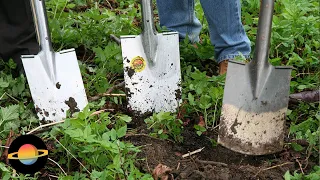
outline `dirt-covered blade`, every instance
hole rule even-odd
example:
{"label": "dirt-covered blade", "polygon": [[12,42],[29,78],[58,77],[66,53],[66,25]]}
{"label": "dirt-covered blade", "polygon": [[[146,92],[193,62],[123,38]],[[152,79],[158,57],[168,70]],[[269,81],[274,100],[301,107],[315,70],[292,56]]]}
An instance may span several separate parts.
{"label": "dirt-covered blade", "polygon": [[33,100],[37,114],[40,120],[55,121],[59,121],[66,117],[66,113],[68,109],[72,113],[82,110],[87,104],[87,99],[77,59],[76,54],[74,49],[65,50],[56,53],[52,49],[45,7],[45,2],[41,0],[31,0],[32,10],[33,10],[37,33],[41,49],[37,55],[23,55],[22,60]]}
{"label": "dirt-covered blade", "polygon": [[22,59],[25,71],[37,114],[39,119],[49,121],[59,121],[66,117],[67,109],[72,113],[77,112],[83,109],[88,104],[87,99],[75,52],[74,49],[71,49],[51,54],[55,59],[54,67],[55,71],[54,80],[53,82],[42,62],[48,60],[40,54],[34,55],[22,56]]}
{"label": "dirt-covered blade", "polygon": [[260,155],[274,153],[282,150],[283,144],[286,113],[289,99],[289,95],[291,67],[281,66],[274,67],[270,65],[268,61],[268,53],[271,31],[272,15],[274,3],[273,0],[262,0],[261,5],[258,30],[256,42],[256,46],[253,60],[247,64],[234,61],[229,61],[223,100],[222,112],[219,131],[218,142],[222,145],[232,150],[242,153],[252,155]]}
{"label": "dirt-covered blade", "polygon": [[171,111],[172,112],[176,111],[181,100],[181,81],[180,64],[179,41],[179,36],[177,32],[163,33],[158,33],[155,31],[153,19],[152,2],[151,0],[141,0],[143,23],[143,30],[141,34],[137,36],[121,36],[121,42],[123,61],[125,84],[128,102],[128,107],[139,115],[149,112]]}
{"label": "dirt-covered blade", "polygon": [[163,33],[158,35],[158,50],[155,58],[156,63],[152,65],[146,60],[147,58],[143,50],[141,36],[121,36],[122,53],[124,66],[124,72],[125,84],[129,108],[139,114],[150,112],[170,111],[172,112],[176,111],[181,100],[181,85],[180,62],[178,34],[176,33]]}
{"label": "dirt-covered blade", "polygon": [[222,112],[219,133],[218,142],[224,146],[232,150],[246,154],[259,155],[274,153],[282,150],[287,107],[289,98],[290,76],[291,68],[283,67],[270,67],[267,71],[264,84],[261,91],[257,97],[252,92],[252,83],[251,83],[248,71],[249,66],[241,63],[229,61],[223,101]]}

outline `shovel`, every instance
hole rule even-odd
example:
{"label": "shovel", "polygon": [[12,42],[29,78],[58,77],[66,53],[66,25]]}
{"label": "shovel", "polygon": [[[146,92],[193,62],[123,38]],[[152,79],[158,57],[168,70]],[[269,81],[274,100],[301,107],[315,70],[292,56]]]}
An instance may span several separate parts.
{"label": "shovel", "polygon": [[290,77],[292,67],[282,66],[273,66],[269,64],[268,59],[274,1],[272,0],[262,0],[260,8],[260,14],[256,41],[256,45],[253,60],[247,64],[235,61],[229,61],[226,79],[223,101],[222,112],[219,131],[218,143],[234,151],[250,155],[261,155],[274,153],[282,150],[284,142],[284,132],[286,117],[286,113],[289,99]]}
{"label": "shovel", "polygon": [[37,55],[23,55],[22,60],[28,82],[35,107],[39,119],[49,121],[58,121],[66,117],[66,112],[68,109],[72,113],[82,110],[87,104],[87,99],[77,59],[74,49],[65,50],[56,53],[53,50],[51,42],[46,13],[44,0],[31,0],[32,7],[35,21],[36,30],[38,35],[38,39],[41,49]]}
{"label": "shovel", "polygon": [[141,0],[143,30],[141,34],[136,36],[133,35],[121,36],[121,41],[124,72],[125,85],[128,102],[128,108],[138,115],[142,115],[146,113],[163,111],[172,112],[176,111],[181,100],[181,80],[180,63],[179,40],[178,32],[157,33],[153,21],[152,0]]}

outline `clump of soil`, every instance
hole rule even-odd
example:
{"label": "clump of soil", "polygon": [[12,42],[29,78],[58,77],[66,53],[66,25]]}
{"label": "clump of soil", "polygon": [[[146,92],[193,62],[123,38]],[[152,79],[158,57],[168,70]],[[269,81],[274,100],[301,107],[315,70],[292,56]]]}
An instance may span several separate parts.
{"label": "clump of soil", "polygon": [[[137,165],[142,171],[152,174],[153,170],[157,165],[162,164],[169,167],[172,171],[171,175],[176,179],[188,179],[192,180],[201,179],[224,180],[241,180],[252,179],[267,180],[271,179],[274,180],[283,179],[283,176],[287,170],[295,170],[295,163],[283,160],[280,156],[281,153],[264,156],[249,156],[234,152],[219,145],[215,147],[212,144],[208,136],[198,136],[193,130],[186,130],[182,135],[184,138],[184,142],[180,144],[169,141],[157,139],[146,136],[129,136],[125,139],[137,146],[142,146],[142,151],[138,155],[138,159],[145,159],[138,162]],[[204,148],[201,152],[182,159],[182,155],[202,148]],[[216,136],[215,132],[212,136]],[[168,179],[172,178],[170,175]]]}
{"label": "clump of soil", "polygon": [[77,108],[77,103],[73,97],[70,97],[68,101],[65,101],[65,104],[68,105],[71,115],[72,114],[76,112],[79,112],[80,111],[78,107]]}

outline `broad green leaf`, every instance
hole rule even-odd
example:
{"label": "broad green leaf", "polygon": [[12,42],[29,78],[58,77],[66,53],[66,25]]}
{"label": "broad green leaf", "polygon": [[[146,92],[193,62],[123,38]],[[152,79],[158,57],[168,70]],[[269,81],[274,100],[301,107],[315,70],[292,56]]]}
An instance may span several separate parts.
{"label": "broad green leaf", "polygon": [[102,135],[102,139],[105,141],[109,141],[110,139],[110,134],[109,136],[110,132],[107,132]]}
{"label": "broad green leaf", "polygon": [[79,137],[83,137],[83,131],[80,129],[74,129],[76,130],[69,129],[65,129],[67,130],[63,131],[71,137],[75,138]]}
{"label": "broad green leaf", "polygon": [[284,179],[287,180],[291,180],[291,176],[289,171],[287,171],[284,176]]}
{"label": "broad green leaf", "polygon": [[91,128],[88,124],[88,126],[86,126],[83,133],[84,137],[85,138],[86,138],[91,135]]}
{"label": "broad green leaf", "polygon": [[188,98],[190,105],[195,105],[194,98],[194,96],[190,93],[188,93]]}
{"label": "broad green leaf", "polygon": [[303,149],[305,148],[300,145],[296,143],[291,143],[291,145],[295,151],[300,151],[305,150]]}
{"label": "broad green leaf", "polygon": [[117,130],[117,137],[120,138],[126,135],[127,130],[127,126],[126,125],[122,127]]}
{"label": "broad green leaf", "polygon": [[19,105],[11,105],[13,106],[4,107],[6,108],[1,108],[1,117],[3,121],[16,120],[18,120],[19,116]]}
{"label": "broad green leaf", "polygon": [[117,133],[115,129],[112,129],[110,132],[110,137],[112,141],[116,140],[117,136]]}
{"label": "broad green leaf", "polygon": [[119,116],[119,119],[125,121],[127,123],[131,122],[132,120],[132,118],[130,116],[126,115],[123,115]]}
{"label": "broad green leaf", "polygon": [[0,78],[0,86],[1,88],[5,88],[9,87],[9,83],[4,81],[3,78]]}
{"label": "broad green leaf", "polygon": [[9,170],[4,163],[0,162],[0,170],[3,172],[11,172]]}

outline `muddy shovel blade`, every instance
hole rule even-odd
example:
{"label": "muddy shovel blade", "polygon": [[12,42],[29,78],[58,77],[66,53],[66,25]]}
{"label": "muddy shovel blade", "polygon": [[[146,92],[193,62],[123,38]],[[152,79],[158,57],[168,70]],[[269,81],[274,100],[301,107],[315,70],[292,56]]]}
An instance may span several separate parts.
{"label": "muddy shovel blade", "polygon": [[121,36],[121,42],[125,84],[128,102],[128,108],[135,112],[138,116],[148,112],[155,112],[166,111],[175,112],[181,102],[181,81],[180,64],[179,41],[179,36],[177,32],[163,33],[156,33],[153,22],[153,14],[151,6],[152,2],[151,0],[142,0],[143,32],[137,36]]}
{"label": "muddy shovel blade", "polygon": [[144,52],[142,43],[141,36],[121,36],[122,53],[124,66],[124,72],[125,84],[128,102],[128,107],[139,114],[150,112],[154,112],[167,111],[174,112],[176,111],[181,100],[181,80],[180,67],[179,42],[177,33],[163,33],[158,35],[158,51],[156,56],[155,65],[150,65],[146,60],[147,58]]}
{"label": "muddy shovel blade", "polygon": [[66,113],[68,109],[72,113],[82,110],[87,104],[87,99],[80,71],[76,55],[75,50],[71,49],[58,52],[52,50],[48,27],[44,1],[42,0],[31,0],[31,2],[36,22],[36,27],[40,44],[41,50],[37,55],[23,55],[22,60],[31,93],[37,114],[40,120],[53,121],[59,121],[66,117]]}
{"label": "muddy shovel blade", "polygon": [[38,55],[30,56],[23,56],[22,59],[30,89],[36,110],[38,117],[43,120],[58,121],[66,117],[66,112],[68,109],[72,113],[82,110],[87,104],[87,100],[78,64],[74,49],[71,49],[51,54],[55,60],[55,80],[53,82],[42,62],[47,60],[40,52]]}
{"label": "muddy shovel blade", "polygon": [[262,0],[260,13],[259,24],[256,43],[256,47],[253,60],[247,64],[234,61],[229,61],[223,100],[222,113],[220,121],[220,126],[219,130],[218,143],[230,149],[244,154],[255,155],[261,155],[274,153],[282,150],[284,141],[284,132],[289,95],[291,67],[275,67],[270,65],[268,61],[268,51],[270,39],[273,5],[273,0]]}
{"label": "muddy shovel blade", "polygon": [[269,67],[265,82],[259,95],[256,98],[252,92],[252,86],[248,71],[249,66],[236,62],[230,61],[228,65],[228,74],[227,74],[224,94],[218,141],[222,145],[230,149],[244,154],[255,155],[271,154],[282,150],[287,107],[289,98],[290,78],[291,69],[284,67]]}

